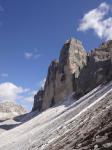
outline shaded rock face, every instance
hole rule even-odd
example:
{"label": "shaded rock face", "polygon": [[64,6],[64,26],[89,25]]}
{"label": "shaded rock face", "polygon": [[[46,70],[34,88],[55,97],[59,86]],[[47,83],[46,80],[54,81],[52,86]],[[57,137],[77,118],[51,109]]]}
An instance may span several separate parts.
{"label": "shaded rock face", "polygon": [[108,41],[107,43],[103,43],[100,47],[92,51],[88,54],[87,59],[87,65],[82,69],[78,78],[76,80],[75,78],[76,84],[76,89],[77,95],[82,96],[87,93],[93,89],[97,86],[105,81],[112,80],[112,41]]}
{"label": "shaded rock face", "polygon": [[54,102],[55,92],[56,92],[55,89],[56,77],[57,79],[56,75],[58,70],[59,62],[57,60],[53,60],[55,61],[52,61],[49,67],[48,72],[48,73],[45,85],[44,90],[43,98],[42,109],[44,109],[48,108],[54,104],[52,103],[56,103]]}
{"label": "shaded rock face", "polygon": [[59,60],[60,61],[56,60],[52,61],[48,69],[48,73],[45,85],[43,91],[39,91],[35,97],[34,98],[34,103],[33,110],[37,110],[41,111],[53,106],[54,105],[68,96],[69,96],[74,90],[76,94],[75,94],[78,98],[82,96],[90,91],[103,82],[108,80],[112,80],[112,41],[109,41],[100,45],[100,47],[88,53],[85,51],[81,42],[77,40],[72,38],[73,39],[67,40],[61,50]]}
{"label": "shaded rock face", "polygon": [[43,98],[43,90],[39,90],[35,96],[34,97],[34,102],[33,106],[32,111],[39,110],[40,111],[42,106]]}

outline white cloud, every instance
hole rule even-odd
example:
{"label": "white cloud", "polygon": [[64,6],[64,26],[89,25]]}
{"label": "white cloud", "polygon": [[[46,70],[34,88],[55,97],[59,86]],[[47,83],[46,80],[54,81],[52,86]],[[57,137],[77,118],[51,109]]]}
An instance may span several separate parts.
{"label": "white cloud", "polygon": [[37,90],[33,90],[21,87],[22,86],[18,86],[10,82],[4,82],[6,83],[1,83],[0,86],[0,102],[6,102],[4,101],[14,102],[18,103],[26,107],[27,108],[28,108],[30,104],[31,109],[32,107],[32,105],[34,101],[34,96],[37,92]]}
{"label": "white cloud", "polygon": [[33,54],[29,52],[25,52],[25,58],[27,59],[31,59],[33,56]]}
{"label": "white cloud", "polygon": [[24,55],[26,59],[37,59],[41,56],[37,51],[35,48],[32,52],[25,52]]}
{"label": "white cloud", "polygon": [[3,73],[2,72],[1,77],[8,77],[8,74],[7,73]]}
{"label": "white cloud", "polygon": [[44,79],[40,81],[40,85],[43,89],[46,81],[46,78],[44,78]]}
{"label": "white cloud", "polygon": [[91,10],[87,13],[86,13],[82,19],[78,29],[78,31],[86,31],[90,29],[93,29],[99,38],[107,40],[112,39],[112,18],[111,16],[107,18],[105,18],[107,14],[108,15],[111,10],[111,6],[109,5],[105,2],[103,4],[102,2],[99,6],[99,7],[96,8]]}
{"label": "white cloud", "polygon": [[19,98],[19,94],[21,94],[28,91],[28,89],[24,89],[21,87],[15,85],[15,84],[8,82],[4,82],[6,83],[1,83],[0,86],[0,101],[14,101],[18,99]]}

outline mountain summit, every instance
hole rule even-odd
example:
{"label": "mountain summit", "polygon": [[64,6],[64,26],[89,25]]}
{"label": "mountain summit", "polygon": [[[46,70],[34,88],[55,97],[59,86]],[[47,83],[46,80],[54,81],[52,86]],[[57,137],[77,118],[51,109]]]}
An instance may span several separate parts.
{"label": "mountain summit", "polygon": [[44,88],[43,90],[38,91],[34,98],[34,104],[32,110],[33,111],[37,110],[42,111],[54,105],[63,100],[68,96],[75,92],[75,97],[79,98],[87,93],[93,89],[97,86],[105,81],[110,80],[112,79],[112,42],[111,40],[107,42],[103,43],[97,48],[87,53],[82,44],[79,40],[72,38],[71,39],[66,41],[62,48],[60,53],[59,60],[53,60],[50,65],[48,69],[48,72]]}

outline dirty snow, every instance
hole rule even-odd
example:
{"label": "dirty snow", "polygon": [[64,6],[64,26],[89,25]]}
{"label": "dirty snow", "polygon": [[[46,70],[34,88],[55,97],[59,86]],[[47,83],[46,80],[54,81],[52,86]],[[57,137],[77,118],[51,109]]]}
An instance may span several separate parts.
{"label": "dirty snow", "polygon": [[73,103],[73,101],[70,97],[66,98],[65,102],[63,102],[63,104],[58,105],[43,112],[30,120],[15,128],[4,132],[0,135],[0,150],[31,150],[35,150],[39,149],[40,150],[45,149],[45,148],[48,144],[53,142],[55,140],[61,136],[59,132],[59,135],[58,132],[62,129],[65,133],[68,132],[67,124],[69,124],[75,119],[85,113],[89,108],[94,107],[94,105],[98,103],[107,95],[112,92],[112,81],[108,84],[99,86],[95,89],[80,99],[76,101],[75,99]]}

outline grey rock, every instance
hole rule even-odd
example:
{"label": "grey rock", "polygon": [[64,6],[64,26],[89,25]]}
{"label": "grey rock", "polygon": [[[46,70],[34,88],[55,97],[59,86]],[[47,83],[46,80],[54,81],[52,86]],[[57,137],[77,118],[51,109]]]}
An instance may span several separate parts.
{"label": "grey rock", "polygon": [[34,105],[32,111],[37,110],[34,108],[37,108],[39,110],[44,110],[55,105],[57,103],[62,100],[67,96],[71,94],[74,90],[74,86],[75,87],[73,80],[75,79],[72,77],[78,77],[81,69],[86,65],[86,52],[83,47],[81,42],[75,39],[71,38],[70,40],[66,41],[64,45],[61,50],[59,60],[53,60],[50,65],[48,69],[48,72],[46,81],[43,92],[41,96],[41,104],[42,105],[38,104],[40,100],[40,91],[36,94],[38,95],[34,97]]}
{"label": "grey rock", "polygon": [[12,118],[16,116],[22,115],[26,113],[28,111],[24,110],[26,109],[24,108],[20,105],[17,104],[13,102],[1,102],[0,105],[0,119],[1,121],[4,120]]}
{"label": "grey rock", "polygon": [[87,93],[93,89],[100,84],[106,81],[111,80],[112,80],[112,41],[108,41],[107,43],[103,43],[100,47],[90,52],[87,57],[87,64],[81,71],[79,77],[75,80],[76,84],[76,92],[79,97]]}
{"label": "grey rock", "polygon": [[[79,98],[87,93],[96,87],[104,82],[106,82],[112,80],[112,40],[109,41],[101,44],[99,47],[93,50],[88,53],[85,51],[81,42],[73,38],[70,38],[72,39],[66,41],[60,52],[59,61],[57,60],[53,60],[50,65],[48,69],[48,72],[46,82],[43,90],[41,94],[40,95],[40,90],[34,98],[34,105],[32,111],[37,110],[42,111],[48,108],[53,106],[57,103],[63,100],[68,96],[75,91],[75,97]],[[41,98],[41,103],[40,101]]]}
{"label": "grey rock", "polygon": [[41,111],[43,99],[43,92],[44,92],[41,88],[41,91],[40,89],[34,97],[34,102],[33,106],[32,111],[38,110]]}

